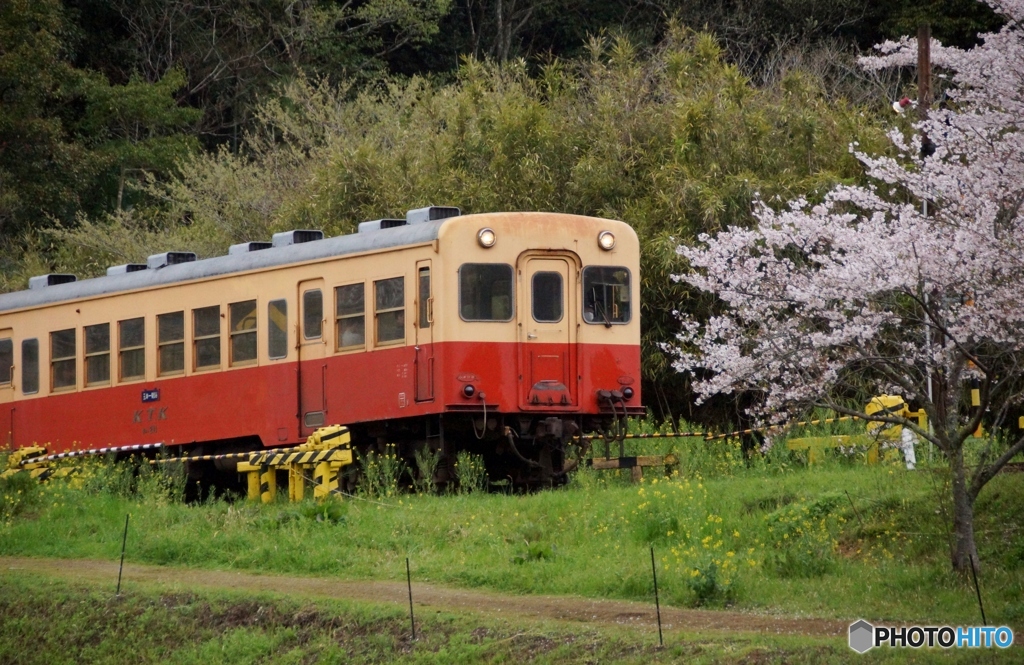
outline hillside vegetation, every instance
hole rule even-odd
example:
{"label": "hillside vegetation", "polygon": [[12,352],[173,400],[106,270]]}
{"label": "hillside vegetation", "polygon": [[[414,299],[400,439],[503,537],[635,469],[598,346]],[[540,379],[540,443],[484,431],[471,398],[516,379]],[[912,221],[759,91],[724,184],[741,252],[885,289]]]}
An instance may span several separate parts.
{"label": "hillside vegetation", "polygon": [[854,142],[873,152],[885,151],[883,127],[875,112],[854,105],[829,90],[822,76],[796,69],[781,73],[768,84],[758,85],[727,59],[715,37],[674,24],[657,47],[644,48],[624,37],[593,37],[586,55],[531,67],[521,60],[498,64],[466,59],[448,84],[426,78],[390,79],[373,86],[296,77],[253,106],[253,118],[235,150],[225,146],[177,160],[172,179],[151,174],[129,189],[141,198],[105,215],[78,215],[73,222],[29,234],[22,249],[9,254],[0,281],[6,290],[23,288],[28,276],[54,270],[89,276],[102,275],[107,266],[140,261],[158,251],[191,250],[203,257],[223,254],[231,243],[268,238],[272,233],[293,228],[321,228],[329,234],[352,233],[360,220],[402,216],[407,209],[430,204],[455,204],[468,213],[502,210],[542,210],[620,218],[635,227],[642,242],[641,308],[646,386],[657,415],[677,417],[688,408],[685,387],[659,347],[679,327],[672,311],[706,312],[711,304],[669,277],[680,268],[676,247],[701,233],[749,223],[752,201],[757,197],[776,202],[824,191],[837,182],[855,182],[863,173],[847,147]]}
{"label": "hillside vegetation", "polygon": [[[676,310],[704,316],[712,305],[668,277],[680,267],[674,248],[706,231],[751,224],[751,200],[781,201],[820,194],[836,183],[860,181],[864,175],[848,151],[854,141],[870,152],[884,152],[890,100],[913,90],[901,75],[866,75],[855,66],[855,55],[885,37],[896,37],[930,20],[939,39],[968,45],[978,32],[1000,24],[990,9],[969,0],[946,3],[784,0],[632,3],[555,0],[534,3],[446,0],[371,0],[354,4],[323,0],[283,3],[91,0],[84,3],[15,0],[0,6],[0,291],[23,289],[29,276],[51,272],[98,276],[109,265],[141,261],[154,252],[191,249],[203,257],[223,254],[230,243],[259,239],[289,228],[321,228],[331,234],[350,232],[362,220],[397,216],[428,203],[458,205],[465,211],[546,210],[622,218],[642,237],[644,384],[658,418],[695,417],[687,381],[671,370],[660,346],[677,331]],[[735,408],[724,402],[698,416],[722,423]]]}

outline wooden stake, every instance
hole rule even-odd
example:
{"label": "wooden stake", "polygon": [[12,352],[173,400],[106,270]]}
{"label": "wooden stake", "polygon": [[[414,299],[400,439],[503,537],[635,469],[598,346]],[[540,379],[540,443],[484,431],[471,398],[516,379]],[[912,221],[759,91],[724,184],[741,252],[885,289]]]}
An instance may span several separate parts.
{"label": "wooden stake", "polygon": [[660,612],[660,604],[657,584],[656,569],[653,545],[650,549],[651,556],[652,572],[654,587],[659,637],[659,645],[663,647],[663,639]]}
{"label": "wooden stake", "polygon": [[408,592],[410,612],[410,619],[412,635],[412,640],[416,641],[416,635],[414,618],[413,603],[411,585],[411,571],[408,556],[406,559]]}
{"label": "wooden stake", "polygon": [[985,616],[981,595],[976,573],[976,558],[973,554],[970,558],[972,575],[976,591],[978,601],[983,623],[982,626],[987,626],[987,620]]}
{"label": "wooden stake", "polygon": [[122,576],[126,545],[130,514],[131,513],[125,515],[126,517],[123,538],[118,578],[116,595],[119,596]]}

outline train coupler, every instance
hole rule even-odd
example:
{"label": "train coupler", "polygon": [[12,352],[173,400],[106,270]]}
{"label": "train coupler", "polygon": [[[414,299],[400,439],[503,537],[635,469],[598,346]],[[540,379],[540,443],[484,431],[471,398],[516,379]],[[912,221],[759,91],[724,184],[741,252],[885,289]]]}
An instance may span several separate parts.
{"label": "train coupler", "polygon": [[[610,409],[612,418],[610,424],[602,430],[602,435],[605,445],[605,458],[610,457],[610,443],[619,442],[619,456],[624,458],[624,440],[628,431],[627,412],[623,394],[617,390],[597,390],[597,397],[599,405],[607,404]],[[621,412],[616,406],[621,404]]]}

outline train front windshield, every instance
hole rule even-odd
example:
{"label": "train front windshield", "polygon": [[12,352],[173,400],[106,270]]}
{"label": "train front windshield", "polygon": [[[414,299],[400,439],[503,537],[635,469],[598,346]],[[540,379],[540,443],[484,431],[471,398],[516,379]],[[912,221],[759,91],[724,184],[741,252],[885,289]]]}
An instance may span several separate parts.
{"label": "train front windshield", "polygon": [[626,267],[606,266],[589,266],[583,269],[583,318],[586,323],[607,325],[628,323],[631,319],[630,272]]}

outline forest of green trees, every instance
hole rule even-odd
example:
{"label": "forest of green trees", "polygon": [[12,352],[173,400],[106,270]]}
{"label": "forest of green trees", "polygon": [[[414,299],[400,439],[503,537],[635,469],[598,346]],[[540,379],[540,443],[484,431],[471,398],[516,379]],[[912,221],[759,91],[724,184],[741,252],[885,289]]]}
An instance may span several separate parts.
{"label": "forest of green trees", "polygon": [[25,289],[27,276],[55,271],[98,276],[108,265],[139,261],[158,251],[185,249],[207,256],[224,253],[228,245],[292,228],[320,228],[329,234],[352,232],[359,221],[398,215],[428,203],[458,205],[465,211],[550,210],[620,218],[636,228],[643,242],[642,320],[647,401],[659,415],[678,414],[687,388],[670,369],[658,345],[672,337],[676,308],[710,308],[668,277],[679,266],[675,246],[703,232],[749,223],[753,199],[779,202],[864,178],[848,148],[852,142],[875,154],[887,150],[884,131],[895,121],[891,100],[913,92],[913,72],[865,73],[855,58],[880,40],[914,32],[925,21],[942,42],[969,46],[976,33],[999,26],[990,9],[971,0],[787,0],[625,1],[535,0],[4,0],[0,10],[0,290]]}

